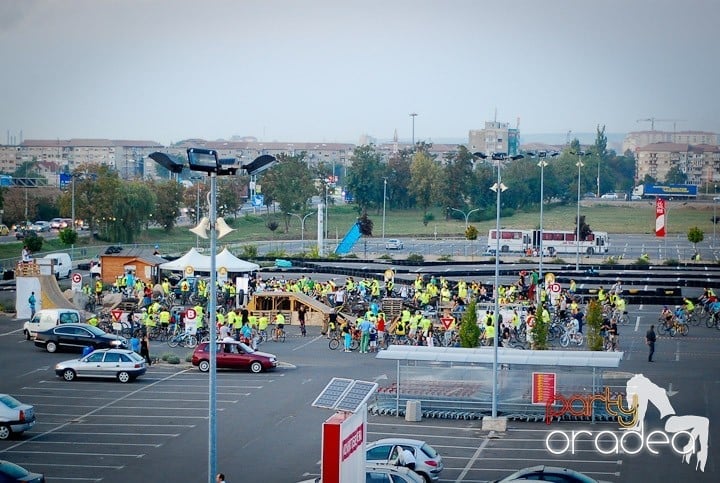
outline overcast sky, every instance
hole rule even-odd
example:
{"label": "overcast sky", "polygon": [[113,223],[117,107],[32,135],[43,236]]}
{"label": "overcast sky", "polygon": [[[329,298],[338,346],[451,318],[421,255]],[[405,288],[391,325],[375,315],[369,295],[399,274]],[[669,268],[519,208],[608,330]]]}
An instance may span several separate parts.
{"label": "overcast sky", "polygon": [[[720,2],[713,0],[442,0],[144,0],[1,0],[0,5],[0,57],[2,61],[0,123],[0,143],[5,143],[7,130],[26,139],[104,138],[153,140],[165,144],[193,137],[213,139],[250,135],[264,141],[357,142],[362,134],[389,140],[396,129],[401,140],[411,138],[411,113],[416,111],[415,136],[418,140],[467,138],[467,133],[494,118],[514,124],[519,117],[521,133],[591,132],[601,123],[612,133],[650,128],[649,123],[636,123],[639,118],[679,119],[677,130],[693,129],[720,132],[720,43],[717,39]],[[673,130],[673,122],[656,122],[656,129]]]}

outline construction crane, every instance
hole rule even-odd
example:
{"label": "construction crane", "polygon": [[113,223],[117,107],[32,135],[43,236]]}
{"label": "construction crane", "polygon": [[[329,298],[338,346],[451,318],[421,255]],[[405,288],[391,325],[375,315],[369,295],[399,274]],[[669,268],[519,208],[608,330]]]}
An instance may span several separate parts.
{"label": "construction crane", "polygon": [[639,119],[635,122],[641,123],[639,122],[650,122],[651,124],[651,131],[655,131],[654,126],[655,122],[673,122],[673,129],[675,132],[675,126],[677,122],[685,122],[685,120],[681,119],[662,119],[651,117],[652,118]]}

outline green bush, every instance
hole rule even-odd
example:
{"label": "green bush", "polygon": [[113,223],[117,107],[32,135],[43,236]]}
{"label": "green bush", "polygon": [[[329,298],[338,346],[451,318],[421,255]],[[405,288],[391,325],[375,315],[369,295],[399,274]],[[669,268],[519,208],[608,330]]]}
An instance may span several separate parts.
{"label": "green bush", "polygon": [[184,359],[184,361],[188,363],[192,362],[192,353],[188,353]]}
{"label": "green bush", "polygon": [[241,258],[246,260],[249,259],[253,259],[257,258],[258,254],[258,246],[251,244],[247,245],[242,246]]}
{"label": "green bush", "polygon": [[533,340],[533,344],[532,349],[539,350],[548,350],[548,334],[550,321],[545,319],[543,316],[543,309],[542,304],[538,304],[536,310],[535,319],[535,323],[532,330]]}
{"label": "green bush", "polygon": [[422,221],[424,226],[426,226],[432,221],[436,218],[435,217],[433,213],[424,213]]}
{"label": "green bush", "polygon": [[36,252],[40,252],[42,249],[44,238],[39,236],[34,232],[29,232],[23,241],[23,244],[28,247],[29,250],[34,253]]}
{"label": "green bush", "polygon": [[357,259],[358,257],[358,255],[354,253],[351,253],[343,257],[346,258]]}
{"label": "green bush", "polygon": [[667,259],[664,263],[664,265],[669,266],[679,266],[680,264],[679,260],[670,258],[672,259]]}
{"label": "green bush", "polygon": [[170,354],[166,360],[166,362],[169,364],[178,364],[180,363],[180,359],[177,355],[171,354],[171,356]]}
{"label": "green bush", "polygon": [[78,239],[78,233],[74,230],[70,228],[66,228],[61,230],[58,235],[59,239],[63,244],[68,245],[72,245],[76,243]]}
{"label": "green bush", "polygon": [[587,335],[587,341],[589,350],[594,351],[601,351],[603,347],[603,340],[600,331],[603,319],[602,314],[602,308],[599,302],[595,299],[591,299],[587,307],[586,319]]}
{"label": "green bush", "polygon": [[164,353],[160,356],[160,360],[165,361],[167,362],[169,358],[174,356],[174,354],[169,352],[168,353]]}
{"label": "green bush", "polygon": [[267,253],[265,256],[271,258],[283,258],[287,257],[287,253],[285,250],[281,249],[277,249]]}
{"label": "green bush", "polygon": [[468,226],[465,231],[465,238],[468,240],[476,240],[478,236],[478,231],[476,227],[472,225],[468,225]]}
{"label": "green bush", "polygon": [[411,263],[422,263],[424,262],[424,258],[422,255],[418,254],[411,254],[407,256],[407,261]]}
{"label": "green bush", "polygon": [[611,256],[606,259],[605,259],[603,263],[607,265],[615,265],[618,263],[616,258],[612,256]]}
{"label": "green bush", "polygon": [[461,346],[465,348],[473,348],[478,346],[480,334],[480,329],[477,324],[476,304],[473,300],[464,312],[460,326],[459,333]]}
{"label": "green bush", "polygon": [[648,266],[650,263],[648,259],[641,257],[634,262],[634,265],[641,266]]}
{"label": "green bush", "polygon": [[391,261],[393,260],[392,256],[391,256],[387,254],[383,254],[383,255],[379,257],[379,259]]}
{"label": "green bush", "polygon": [[445,254],[438,257],[439,262],[440,261],[453,261],[453,258],[449,255]]}

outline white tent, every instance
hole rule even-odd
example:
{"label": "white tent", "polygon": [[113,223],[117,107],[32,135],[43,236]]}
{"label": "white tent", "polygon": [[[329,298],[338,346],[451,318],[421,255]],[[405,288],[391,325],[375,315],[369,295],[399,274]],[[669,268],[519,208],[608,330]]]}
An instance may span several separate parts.
{"label": "white tent", "polygon": [[[203,255],[199,253],[192,247],[189,252],[180,258],[160,265],[160,268],[164,270],[174,270],[186,272],[186,267],[192,267],[195,272],[210,272],[210,256]],[[239,273],[257,271],[260,267],[256,264],[242,260],[236,257],[225,248],[222,252],[216,255],[216,269],[225,268],[229,272]]]}
{"label": "white tent", "polygon": [[187,267],[193,267],[194,270],[198,271],[202,271],[202,266],[207,266],[206,271],[209,270],[209,257],[201,254],[194,249],[196,248],[191,248],[185,255],[173,261],[167,262],[160,265],[160,269],[167,270],[180,270],[184,272]]}
{"label": "white tent", "polygon": [[219,270],[222,267],[226,268],[228,272],[251,272],[256,271],[260,268],[257,264],[239,259],[235,256],[226,248],[216,256],[216,266]]}

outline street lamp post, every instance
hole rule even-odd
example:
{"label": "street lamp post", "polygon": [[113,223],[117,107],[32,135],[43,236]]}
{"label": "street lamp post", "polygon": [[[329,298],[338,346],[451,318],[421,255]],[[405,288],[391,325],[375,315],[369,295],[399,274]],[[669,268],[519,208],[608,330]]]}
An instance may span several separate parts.
{"label": "street lamp post", "polygon": [[575,271],[579,270],[580,250],[580,211],[581,189],[580,180],[581,182],[581,169],[584,165],[581,160],[581,156],[585,155],[585,153],[581,151],[577,153],[578,157],[578,161],[575,165],[578,167],[577,188],[577,203],[576,226],[576,262]]}
{"label": "street lamp post", "polygon": [[713,249],[717,248],[716,247],[716,231],[717,219],[716,210],[718,201],[717,192],[717,185],[714,185],[713,209]]}
{"label": "street lamp post", "polygon": [[[542,284],[543,278],[544,239],[543,227],[544,215],[544,169],[548,164],[545,158],[550,157],[555,157],[559,155],[558,151],[549,153],[545,151],[541,151],[536,154],[532,152],[527,153],[531,158],[536,156],[541,159],[537,164],[541,169],[540,201],[540,213],[539,236],[538,246],[539,250],[539,263],[538,276]],[[541,294],[538,290],[538,296]]]}
{"label": "street lamp post", "polygon": [[[270,167],[276,161],[273,156],[265,155],[259,157],[249,164],[242,166],[238,165],[234,159],[219,159],[217,151],[205,149],[187,148],[187,155],[190,170],[203,172],[208,174],[210,178],[209,236],[210,240],[210,291],[208,304],[209,320],[209,337],[212,342],[217,340],[217,281],[216,264],[217,235],[216,231],[217,221],[217,214],[216,179],[218,175],[235,175],[239,169],[243,169],[250,175],[256,174]],[[208,483],[215,483],[217,455],[217,377],[216,343],[210,343],[209,348],[209,357],[210,361],[208,399]],[[149,157],[175,174],[181,173],[184,167],[184,163],[179,162],[164,153],[154,152]]]}
{"label": "street lamp post", "polygon": [[415,119],[418,115],[418,114],[413,112],[408,115],[412,118],[412,144],[414,150],[415,144]]}
{"label": "street lamp post", "polygon": [[473,213],[480,210],[479,208],[471,210],[467,213],[462,210],[450,207],[450,210],[456,211],[462,214],[465,220],[465,230],[467,230],[469,222],[469,216]]}
{"label": "street lamp post", "polygon": [[310,212],[303,216],[293,213],[288,213],[288,215],[294,216],[298,218],[301,222],[301,252],[304,252],[304,226],[306,218],[316,212]]}
{"label": "street lamp post", "polygon": [[386,201],[387,197],[386,193],[387,189],[387,176],[382,179],[384,180],[383,187],[383,212],[382,229],[382,233],[383,243],[385,240],[385,231],[386,209]]}

